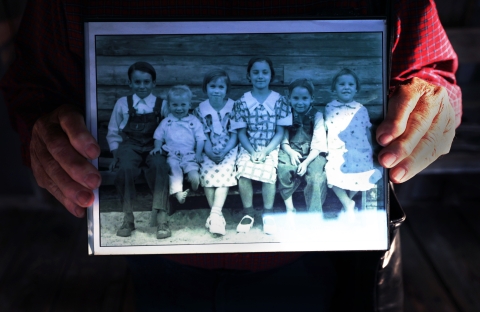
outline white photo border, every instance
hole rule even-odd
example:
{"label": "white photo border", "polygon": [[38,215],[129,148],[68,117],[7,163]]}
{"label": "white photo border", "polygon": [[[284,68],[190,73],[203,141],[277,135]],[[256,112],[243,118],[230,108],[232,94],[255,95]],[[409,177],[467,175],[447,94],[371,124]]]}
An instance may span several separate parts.
{"label": "white photo border", "polygon": [[[97,94],[97,70],[95,42],[97,36],[120,35],[173,35],[242,34],[274,34],[315,33],[361,33],[380,32],[382,36],[382,86],[383,118],[386,111],[388,80],[388,60],[389,56],[386,19],[342,19],[340,20],[287,20],[265,21],[177,21],[155,22],[150,21],[132,22],[102,21],[85,23],[86,88],[86,123],[92,134],[96,139],[98,135]],[[380,240],[372,242],[356,243],[333,239],[316,244],[309,241],[282,242],[278,243],[190,244],[143,246],[101,246],[99,191],[95,190],[95,200],[92,206],[88,208],[87,216],[88,220],[88,245],[89,254],[100,255],[143,254],[180,254],[203,253],[271,252],[309,251],[370,250],[387,250],[390,243],[389,230],[389,191],[387,170],[384,169],[382,178],[384,194],[385,219],[384,234]],[[91,162],[98,168],[98,159]]]}

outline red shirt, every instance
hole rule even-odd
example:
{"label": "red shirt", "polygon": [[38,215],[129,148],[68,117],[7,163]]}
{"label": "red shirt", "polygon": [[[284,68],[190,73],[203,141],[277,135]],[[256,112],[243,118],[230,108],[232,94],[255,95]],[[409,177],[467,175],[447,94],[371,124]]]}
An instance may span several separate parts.
{"label": "red shirt", "polygon": [[[360,16],[365,15],[377,15],[384,12],[385,0],[326,0],[320,1],[300,0],[293,5],[284,0],[261,1],[243,0],[193,0],[182,6],[183,1],[167,0],[147,0],[129,1],[107,0],[40,0],[28,2],[15,43],[17,58],[0,83],[9,112],[12,124],[21,136],[23,158],[26,164],[30,164],[29,146],[33,125],[40,116],[53,110],[61,104],[69,103],[84,107],[85,101],[83,18],[126,18],[145,17],[158,19],[180,17],[189,18],[212,17],[244,17],[248,18],[272,16],[279,17],[342,15]],[[461,93],[454,76],[458,64],[457,57],[439,20],[434,0],[394,0],[396,30],[392,61],[391,82],[392,87],[408,78],[417,77],[446,88],[456,115],[456,126],[461,122]],[[218,268],[252,270],[261,270],[281,266],[299,257],[302,253],[257,253],[253,254],[226,254],[170,255],[164,256],[181,263],[206,268]]]}

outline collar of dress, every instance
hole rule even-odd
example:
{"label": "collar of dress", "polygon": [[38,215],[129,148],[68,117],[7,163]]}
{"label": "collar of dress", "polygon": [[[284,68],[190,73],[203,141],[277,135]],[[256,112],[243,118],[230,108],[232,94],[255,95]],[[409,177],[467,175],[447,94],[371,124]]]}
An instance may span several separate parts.
{"label": "collar of dress", "polygon": [[258,106],[263,105],[263,106],[267,111],[270,115],[274,115],[275,109],[275,104],[278,99],[279,99],[280,95],[280,94],[274,91],[271,91],[269,95],[265,100],[263,103],[259,103],[256,98],[254,98],[250,91],[244,94],[244,100],[250,113],[254,113],[253,112]]}
{"label": "collar of dress", "polygon": [[357,108],[359,103],[355,101],[353,101],[349,103],[344,103],[337,101],[339,100],[335,100],[332,102],[332,106],[337,107],[345,107],[353,109],[355,109]]}
{"label": "collar of dress", "polygon": [[[199,108],[202,115],[203,116],[211,115],[212,119],[212,124],[213,132],[217,134],[221,134],[226,123],[225,116],[228,114],[232,115],[234,103],[233,99],[228,99],[224,107],[220,111],[216,111],[211,105],[208,99],[207,100],[199,104]],[[218,113],[220,113],[221,121],[218,117]]]}

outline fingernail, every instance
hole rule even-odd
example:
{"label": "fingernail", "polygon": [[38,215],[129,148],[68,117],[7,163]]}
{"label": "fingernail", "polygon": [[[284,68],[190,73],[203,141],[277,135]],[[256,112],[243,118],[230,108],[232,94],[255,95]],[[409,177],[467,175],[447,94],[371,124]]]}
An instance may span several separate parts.
{"label": "fingernail", "polygon": [[85,213],[85,209],[80,207],[76,207],[74,210],[74,214],[79,218],[80,218],[84,217]]}
{"label": "fingernail", "polygon": [[101,180],[100,176],[96,174],[92,173],[90,174],[88,174],[84,180],[85,183],[89,188],[94,189],[98,188]]}
{"label": "fingernail", "polygon": [[91,143],[85,150],[85,152],[89,159],[95,159],[99,156],[100,152],[100,151],[99,147],[95,144]]}
{"label": "fingernail", "polygon": [[382,155],[381,156],[381,160],[386,167],[391,167],[394,162],[395,162],[397,158],[394,154],[390,153],[386,153]]}
{"label": "fingernail", "polygon": [[395,182],[403,182],[400,180],[402,180],[406,173],[406,171],[405,169],[400,167],[401,168],[396,168],[390,172],[392,177]]}
{"label": "fingernail", "polygon": [[388,134],[381,134],[378,139],[378,143],[383,146],[387,145],[393,140],[393,136],[392,136]]}
{"label": "fingernail", "polygon": [[91,201],[91,197],[92,197],[90,193],[86,191],[79,191],[77,194],[76,198],[79,203],[81,206],[85,206],[89,205],[90,201]]}

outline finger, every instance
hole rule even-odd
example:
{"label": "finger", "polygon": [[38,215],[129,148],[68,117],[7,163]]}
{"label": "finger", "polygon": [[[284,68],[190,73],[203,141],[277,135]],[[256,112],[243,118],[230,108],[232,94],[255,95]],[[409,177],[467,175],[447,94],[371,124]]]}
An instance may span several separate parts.
{"label": "finger", "polygon": [[437,93],[431,92],[420,98],[415,108],[411,113],[404,133],[397,138],[381,151],[379,155],[379,161],[382,166],[389,168],[393,167],[411,154],[427,132],[431,132],[431,127],[434,120],[445,106],[450,106],[446,92],[442,87],[437,90],[433,90]]}
{"label": "finger", "polygon": [[[32,134],[31,149],[31,153],[34,157],[35,164],[43,170],[44,187],[46,187],[52,194],[55,193],[56,197],[60,199],[59,191],[71,202],[83,207],[87,207],[93,203],[94,197],[92,192],[87,187],[76,182],[72,178],[56,160],[50,153],[42,140],[38,131],[38,123],[37,123]],[[96,169],[83,158],[84,162]],[[69,144],[68,146],[73,150],[73,149]],[[77,151],[73,152],[78,155]]]}
{"label": "finger", "polygon": [[58,112],[57,117],[61,127],[68,137],[73,147],[84,157],[90,159],[95,159],[99,157],[100,153],[100,147],[85,125],[84,118],[81,113],[69,106],[63,106]]}
{"label": "finger", "polygon": [[41,165],[40,166],[41,162],[34,151],[31,155],[31,160],[32,169],[34,176],[39,186],[46,189],[48,191],[72,214],[80,218],[85,215],[85,208],[81,207],[67,198],[62,191],[48,175]]}
{"label": "finger", "polygon": [[[378,127],[376,133],[376,138],[378,143],[383,146],[387,145],[405,132],[411,114],[415,109],[420,98],[427,93],[432,92],[428,90],[432,85],[418,78],[414,78],[399,86],[398,86],[391,98],[389,100],[387,114],[385,119]],[[427,113],[425,110],[424,114]]]}
{"label": "finger", "polygon": [[[73,148],[67,136],[59,126],[55,124],[49,124],[44,121],[40,122],[37,122],[34,127],[34,132],[38,134],[38,140],[43,140],[43,147],[47,147],[43,154],[47,158],[52,157],[71,178],[85,187],[92,189],[98,188],[101,182],[101,176],[96,168]],[[53,160],[48,159],[48,161],[53,162]],[[39,159],[42,161],[45,159]]]}
{"label": "finger", "polygon": [[436,116],[429,130],[420,141],[411,154],[390,170],[390,177],[393,182],[398,183],[404,182],[408,180],[424,169],[439,157],[449,152],[455,135],[455,114],[451,105],[448,103],[442,107],[448,112],[442,112]]}

